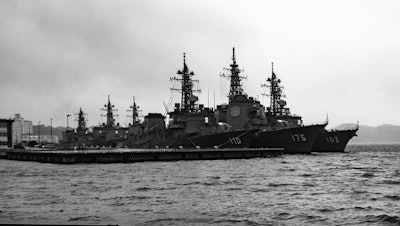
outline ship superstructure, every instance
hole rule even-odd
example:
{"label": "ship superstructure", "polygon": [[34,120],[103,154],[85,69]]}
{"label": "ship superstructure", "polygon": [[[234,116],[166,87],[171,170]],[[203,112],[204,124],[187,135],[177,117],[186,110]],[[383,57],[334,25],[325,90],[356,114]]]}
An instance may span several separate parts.
{"label": "ship superstructure", "polygon": [[192,79],[193,75],[194,77],[194,72],[189,70],[189,69],[186,63],[186,55],[187,54],[183,53],[183,67],[182,69],[177,71],[178,78],[176,76],[169,78],[174,81],[178,81],[179,84],[180,82],[181,87],[179,88],[171,88],[171,90],[177,91],[181,93],[181,101],[180,108],[179,110],[183,113],[191,113],[196,111],[195,106],[196,108],[196,102],[198,101],[198,97],[193,94],[196,92],[200,92],[200,90],[194,88],[194,83],[198,83],[200,81]]}
{"label": "ship superstructure", "polygon": [[[319,133],[321,141],[319,149],[328,150],[330,146],[340,150],[354,134],[356,130],[342,132],[336,131],[322,131],[327,123],[312,125],[303,125],[302,117],[291,113],[286,101],[281,81],[275,73],[273,63],[271,74],[266,80],[266,84],[261,86],[268,88],[269,106],[265,107],[260,101],[247,95],[243,88],[243,76],[238,64],[235,49],[233,48],[231,62],[222,76],[230,80],[230,84],[227,104],[218,105],[216,109],[206,107],[198,102],[199,98],[195,95],[201,91],[194,86],[200,81],[194,79],[195,73],[188,68],[185,52],[183,56],[183,66],[170,80],[180,85],[170,89],[180,93],[180,101],[174,105],[174,109],[170,112],[166,111],[164,115],[159,113],[149,113],[145,116],[143,121],[139,120],[139,107],[136,103],[134,97],[130,109],[132,121],[129,126],[123,127],[115,121],[115,106],[111,103],[110,96],[102,109],[106,118],[105,122],[91,129],[87,129],[85,115],[81,108],[78,114],[78,128],[66,131],[64,140],[68,148],[103,147],[162,148],[284,148],[286,153],[310,153]],[[343,146],[341,140],[346,140]],[[169,120],[165,122],[167,115]]]}
{"label": "ship superstructure", "polygon": [[245,78],[240,75],[241,71],[236,61],[235,50],[233,47],[232,60],[230,67],[230,75],[223,76],[230,78],[231,86],[230,84],[229,103],[224,105],[218,105],[216,113],[219,121],[225,123],[234,130],[241,129],[257,129],[258,131],[253,139],[251,146],[255,148],[261,148],[284,147],[286,153],[310,153],[313,144],[320,130],[324,128],[326,124],[305,126],[293,128],[284,123],[273,115],[278,115],[285,117],[290,115],[287,109],[283,108],[284,102],[280,99],[282,96],[282,91],[279,80],[277,80],[275,74],[269,79],[271,92],[269,94],[271,98],[270,107],[266,109],[259,101],[252,97],[248,97],[243,91],[241,78]]}
{"label": "ship superstructure", "polygon": [[269,93],[265,95],[270,99],[270,104],[267,108],[267,117],[272,119],[276,119],[278,122],[283,123],[287,126],[302,126],[302,117],[300,116],[291,114],[290,110],[287,106],[287,102],[282,98],[286,97],[283,92],[284,88],[281,84],[281,80],[277,78],[277,77],[274,71],[273,62],[272,65],[271,77],[267,77],[266,84],[262,84],[262,88],[263,87],[269,88]]}
{"label": "ship superstructure", "polygon": [[219,122],[225,123],[234,130],[241,129],[258,129],[264,125],[269,124],[265,116],[264,106],[258,101],[252,97],[248,97],[244,91],[242,85],[242,79],[246,77],[240,75],[241,71],[236,61],[235,48],[233,48],[232,53],[232,62],[229,69],[224,69],[230,73],[221,75],[227,78],[230,80],[230,90],[228,96],[228,104],[218,105],[216,111],[217,118]]}
{"label": "ship superstructure", "polygon": [[83,112],[82,108],[81,107],[78,113],[77,112],[77,117],[76,121],[78,122],[77,131],[82,131],[87,132],[88,130],[87,126],[86,128],[86,123],[87,121],[86,116],[87,114]]}
{"label": "ship superstructure", "polygon": [[161,125],[164,118],[159,114],[152,113],[147,116],[144,123],[147,128],[142,135],[137,136],[136,140],[132,139],[129,146],[134,147],[139,147],[152,148],[156,147],[183,148],[209,148],[248,147],[255,131],[244,130],[236,131],[231,131],[229,127],[218,124],[214,114],[214,110],[210,108],[206,108],[203,104],[197,104],[198,98],[194,93],[200,91],[194,88],[194,83],[199,81],[193,79],[194,72],[189,70],[186,61],[186,54],[183,55],[183,68],[177,71],[177,76],[170,79],[180,83],[179,88],[170,88],[181,93],[181,102],[175,104],[174,111],[168,112],[169,120],[167,127]]}
{"label": "ship superstructure", "polygon": [[131,106],[129,106],[130,109],[126,111],[131,112],[131,114],[127,116],[132,118],[132,124],[131,122],[130,126],[136,126],[140,124],[139,113],[140,110],[139,109],[140,107],[136,105],[135,98],[134,96],[133,98],[133,102]]}
{"label": "ship superstructure", "polygon": [[127,138],[128,129],[125,127],[120,127],[119,123],[115,123],[115,118],[117,115],[113,113],[116,111],[115,106],[111,102],[109,94],[108,97],[108,101],[101,110],[107,112],[101,116],[106,116],[106,122],[101,124],[100,126],[93,127],[93,145],[97,147],[122,147],[125,145],[123,140]]}
{"label": "ship superstructure", "polygon": [[223,69],[229,72],[229,74],[224,74],[220,75],[222,76],[229,79],[230,81],[230,90],[228,95],[229,101],[233,100],[235,96],[241,95],[245,95],[243,90],[242,83],[242,79],[245,79],[246,77],[241,75],[240,73],[244,71],[240,69],[239,70],[239,66],[236,61],[235,49],[233,46],[232,53],[232,63],[229,68],[225,68]]}
{"label": "ship superstructure", "polygon": [[193,80],[194,72],[189,70],[186,61],[186,55],[184,52],[183,57],[183,66],[182,70],[178,70],[177,73],[178,76],[170,78],[171,80],[180,82],[180,88],[171,88],[172,90],[177,91],[181,93],[181,103],[176,103],[175,106],[174,111],[168,113],[169,117],[168,128],[168,135],[174,137],[182,136],[190,134],[197,134],[202,131],[207,129],[207,127],[213,127],[216,123],[213,110],[209,108],[205,108],[203,104],[197,104],[198,97],[193,94],[201,91],[194,88],[194,83],[198,83],[198,80]]}
{"label": "ship superstructure", "polygon": [[100,110],[107,112],[106,113],[106,114],[100,116],[104,116],[106,117],[106,121],[105,125],[103,122],[103,127],[114,127],[116,125],[114,117],[119,116],[114,114],[115,113],[113,112],[118,110],[113,107],[116,107],[112,104],[111,103],[110,99],[110,95],[108,95],[108,101],[106,105],[103,106],[105,107]]}
{"label": "ship superstructure", "polygon": [[76,116],[77,125],[76,129],[70,129],[72,130],[67,129],[63,134],[63,141],[61,145],[63,149],[85,149],[85,148],[93,145],[93,137],[91,131],[87,128],[86,124],[87,120],[86,118],[87,114],[80,108],[78,113],[75,114]]}
{"label": "ship superstructure", "polygon": [[[291,114],[290,110],[287,106],[287,102],[282,98],[284,97],[283,92],[284,87],[280,84],[281,80],[277,78],[277,77],[274,71],[273,62],[271,76],[267,79],[267,83],[262,86],[269,88],[269,92],[268,96],[270,99],[270,107],[266,109],[268,117],[276,119],[281,125],[292,127],[297,127],[302,126],[302,117],[297,115]],[[354,136],[355,136],[358,129],[357,125],[354,129],[340,130],[332,130],[328,131],[324,129],[320,131],[320,132],[316,139],[312,148],[312,152],[343,152],[349,140]],[[297,136],[293,138],[297,141]],[[325,123],[328,124],[328,118]],[[301,139],[301,135],[299,138]]]}

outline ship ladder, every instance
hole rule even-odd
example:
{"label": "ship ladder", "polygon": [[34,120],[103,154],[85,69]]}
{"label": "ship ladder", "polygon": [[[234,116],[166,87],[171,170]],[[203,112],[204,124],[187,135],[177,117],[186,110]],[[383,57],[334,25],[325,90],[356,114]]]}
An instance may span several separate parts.
{"label": "ship ladder", "polygon": [[187,137],[188,139],[194,146],[194,147],[198,146],[192,141],[193,140],[189,138],[191,137]]}

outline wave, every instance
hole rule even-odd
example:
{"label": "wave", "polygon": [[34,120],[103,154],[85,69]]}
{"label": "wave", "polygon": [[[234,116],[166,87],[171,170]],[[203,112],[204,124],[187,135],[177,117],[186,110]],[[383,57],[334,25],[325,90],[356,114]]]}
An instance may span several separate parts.
{"label": "wave", "polygon": [[148,187],[140,187],[135,189],[137,190],[135,191],[147,191],[152,189]]}
{"label": "wave", "polygon": [[384,214],[380,214],[382,215],[367,215],[366,217],[367,222],[370,223],[386,224],[400,225],[400,217],[396,216],[392,216]]}
{"label": "wave", "polygon": [[317,211],[324,213],[331,212],[335,211],[335,210],[331,208],[327,209],[329,208],[322,208],[324,209],[320,209]]}
{"label": "wave", "polygon": [[173,188],[157,187],[151,187],[153,188],[147,187],[139,187],[134,190],[139,191],[149,191],[151,190],[160,191],[172,189],[175,189]]}
{"label": "wave", "polygon": [[361,175],[361,177],[370,178],[376,176],[372,173],[365,173]]}
{"label": "wave", "polygon": [[248,219],[239,220],[233,219],[221,219],[199,218],[163,218],[161,219],[157,219],[151,220],[144,222],[141,224],[135,224],[138,225],[256,225],[254,226],[261,225],[265,225],[263,222],[263,224],[252,221]]}
{"label": "wave", "polygon": [[73,222],[102,222],[115,221],[109,217],[102,217],[94,215],[95,216],[84,216],[72,217],[68,219],[68,221]]}
{"label": "wave", "polygon": [[396,195],[386,195],[383,197],[394,201],[399,201],[400,200],[400,196]]}
{"label": "wave", "polygon": [[309,182],[304,182],[303,185],[303,187],[314,187],[317,185],[315,183]]}
{"label": "wave", "polygon": [[183,186],[198,185],[202,183],[199,181],[192,181],[194,182],[189,181],[191,182],[181,183],[177,183],[178,186]]}
{"label": "wave", "polygon": [[396,185],[400,185],[400,181],[390,180],[385,180],[381,181],[381,183],[386,184]]}
{"label": "wave", "polygon": [[290,186],[294,184],[288,184],[284,183],[280,184],[272,183],[268,183],[268,185],[266,186],[271,187],[275,187]]}
{"label": "wave", "polygon": [[200,183],[201,185],[208,186],[215,186],[220,184],[220,182],[214,181],[212,182],[204,182]]}
{"label": "wave", "polygon": [[355,194],[360,194],[369,193],[367,191],[361,190],[357,190],[353,189],[352,193]]}
{"label": "wave", "polygon": [[223,190],[228,191],[237,191],[244,190],[242,188],[238,187],[230,187]]}
{"label": "wave", "polygon": [[271,190],[267,188],[254,188],[249,191],[254,192],[260,192],[265,193],[266,192],[270,192]]}
{"label": "wave", "polygon": [[153,197],[147,196],[141,196],[133,195],[131,196],[121,196],[105,198],[101,198],[95,197],[95,199],[98,199],[102,201],[117,201],[134,200],[139,200],[150,199]]}
{"label": "wave", "polygon": [[400,177],[400,170],[395,170],[397,171],[393,172],[393,177]]}
{"label": "wave", "polygon": [[360,206],[357,206],[352,209],[359,210],[366,210],[366,211],[374,209],[372,206],[368,206],[364,207]]}

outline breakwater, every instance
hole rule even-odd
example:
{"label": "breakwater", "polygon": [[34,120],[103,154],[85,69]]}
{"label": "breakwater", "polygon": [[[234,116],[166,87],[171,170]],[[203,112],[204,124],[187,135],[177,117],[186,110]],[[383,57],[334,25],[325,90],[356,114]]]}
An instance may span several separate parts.
{"label": "breakwater", "polygon": [[126,149],[104,150],[87,150],[65,151],[54,150],[50,151],[46,150],[31,150],[19,149],[11,150],[6,152],[6,159],[10,160],[29,161],[33,161],[47,163],[70,164],[79,163],[116,163],[133,162],[156,161],[198,160],[231,159],[241,159],[261,157],[263,158],[270,157],[274,157],[282,154],[284,149],[282,148],[244,148],[239,149]]}

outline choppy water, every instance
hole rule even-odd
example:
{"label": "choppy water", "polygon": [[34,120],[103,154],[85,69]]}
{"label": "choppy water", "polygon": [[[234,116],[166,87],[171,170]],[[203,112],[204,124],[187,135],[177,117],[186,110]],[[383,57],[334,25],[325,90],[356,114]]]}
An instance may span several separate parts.
{"label": "choppy water", "polygon": [[0,223],[112,224],[127,225],[367,225],[400,225],[400,145],[366,145],[364,146],[349,146],[346,153],[315,154],[309,155],[289,155],[276,158],[237,160],[155,162],[120,164],[92,164],[62,165],[0,160]]}

